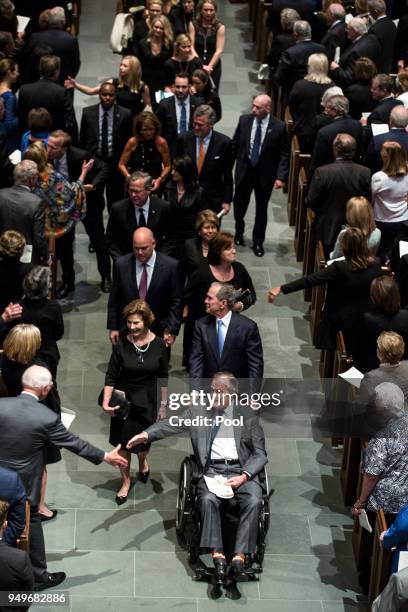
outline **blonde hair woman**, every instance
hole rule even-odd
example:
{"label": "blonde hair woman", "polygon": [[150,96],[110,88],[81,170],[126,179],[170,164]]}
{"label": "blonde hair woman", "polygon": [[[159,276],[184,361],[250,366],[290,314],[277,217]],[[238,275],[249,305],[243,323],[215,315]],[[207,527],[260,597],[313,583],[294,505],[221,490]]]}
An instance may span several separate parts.
{"label": "blonde hair woman", "polygon": [[176,75],[181,74],[187,74],[191,83],[192,74],[195,70],[202,67],[202,60],[194,55],[193,47],[190,36],[186,34],[180,34],[175,40],[173,56],[165,62],[164,68],[165,72],[165,78],[166,88],[172,91],[171,88],[174,82]]}
{"label": "blonde hair woman", "polygon": [[335,259],[343,256],[341,244],[341,238],[348,227],[355,227],[361,230],[367,241],[368,248],[371,255],[376,255],[381,239],[381,232],[376,226],[372,205],[366,198],[360,196],[351,198],[347,203],[346,208],[346,217],[347,225],[344,225],[338,236],[333,250],[330,254],[330,259]]}
{"label": "blonde hair woman", "polygon": [[[122,59],[119,68],[119,76],[103,82],[110,82],[114,84],[116,88],[116,96],[117,104],[131,110],[132,114],[136,116],[145,109],[149,110],[151,106],[150,95],[148,86],[142,80],[142,70],[140,62],[138,58],[132,55],[125,55]],[[98,94],[101,86],[100,84],[94,87],[90,87],[79,83],[72,77],[68,77],[64,85],[69,88],[73,87],[78,90],[88,95],[94,95]]]}
{"label": "blonde hair woman", "polygon": [[145,81],[149,87],[151,93],[153,108],[156,107],[155,93],[164,90],[165,86],[165,77],[164,64],[173,55],[173,35],[171,25],[167,17],[160,15],[155,17],[151,21],[151,27],[147,36],[139,42],[137,51],[137,55],[143,68],[143,72]]}
{"label": "blonde hair woman", "polygon": [[197,6],[195,18],[189,25],[189,32],[195,52],[202,60],[204,70],[209,73],[214,83],[215,88],[218,90],[221,78],[221,57],[224,49],[225,41],[225,26],[218,20],[217,16],[218,6],[216,0],[200,0]]}

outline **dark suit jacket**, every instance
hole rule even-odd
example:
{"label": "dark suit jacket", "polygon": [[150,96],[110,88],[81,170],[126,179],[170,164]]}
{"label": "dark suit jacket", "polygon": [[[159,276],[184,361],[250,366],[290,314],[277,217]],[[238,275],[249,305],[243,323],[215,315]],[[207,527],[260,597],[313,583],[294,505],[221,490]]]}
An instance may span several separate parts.
{"label": "dark suit jacket", "polygon": [[372,85],[368,82],[357,81],[348,86],[344,93],[344,95],[349,99],[349,114],[354,119],[360,120],[363,112],[372,112],[376,105],[376,104],[372,97],[370,89]]}
{"label": "dark suit jacket", "polygon": [[[80,130],[80,147],[90,153],[92,157],[99,158],[99,104],[94,105],[83,109]],[[113,148],[112,159],[103,161],[110,161],[116,166],[127,142],[132,135],[132,114],[130,110],[115,104],[113,132]]]}
{"label": "dark suit jacket", "polygon": [[328,29],[326,33],[323,37],[320,42],[325,46],[327,55],[329,60],[329,63],[334,60],[335,55],[336,47],[340,47],[342,53],[346,49],[349,43],[346,32],[345,25],[345,20],[343,19]]}
{"label": "dark suit jacket", "polygon": [[16,541],[20,536],[25,526],[25,515],[26,495],[23,483],[17,472],[12,470],[0,467],[0,485],[1,499],[9,504],[7,516],[7,527],[4,533],[4,539],[9,546],[16,546]]}
{"label": "dark suit jacket", "polygon": [[331,73],[336,83],[342,87],[345,87],[349,85],[353,82],[353,66],[355,61],[361,57],[367,57],[373,61],[378,67],[379,59],[381,56],[381,47],[376,36],[373,34],[367,33],[354,43],[350,44],[341,55],[338,68]]}
{"label": "dark suit jacket", "polygon": [[320,240],[326,245],[333,245],[342,226],[345,222],[345,214],[347,201],[353,196],[363,196],[370,200],[371,192],[371,178],[369,169],[363,166],[347,160],[338,160],[333,163],[321,166],[315,170],[309,189],[307,197],[307,204],[315,213],[315,233],[316,240]]}
{"label": "dark suit jacket", "polygon": [[78,139],[78,127],[70,93],[61,85],[57,82],[46,78],[41,78],[37,82],[24,85],[20,88],[18,102],[18,113],[20,128],[22,132],[28,130],[27,119],[29,111],[34,108],[41,107],[46,108],[50,114],[53,122],[53,130],[60,129],[68,132],[71,136],[75,144]]}
{"label": "dark suit jacket", "polygon": [[71,433],[64,427],[57,415],[30,395],[23,393],[17,397],[0,399],[0,415],[2,426],[0,430],[0,465],[17,470],[25,486],[30,505],[39,505],[42,476],[44,465],[44,447],[51,443],[59,447],[63,447],[88,460],[95,464],[101,463],[104,458],[104,451],[100,450]]}
{"label": "dark suit jacket", "polygon": [[274,33],[281,31],[280,15],[282,10],[286,8],[291,8],[296,10],[302,19],[311,22],[315,8],[313,0],[274,0],[268,14],[266,24],[269,30],[270,30]]}
{"label": "dark suit jacket", "polygon": [[381,18],[374,23],[368,31],[376,36],[381,46],[381,54],[378,66],[378,72],[387,74],[392,72],[394,53],[394,47],[397,35],[397,29],[393,21],[388,17],[386,16]]}
{"label": "dark suit jacket", "polygon": [[240,314],[233,312],[228,329],[221,359],[219,354],[216,329],[216,319],[212,315],[208,315],[196,321],[190,357],[190,378],[200,384],[200,379],[210,378],[218,371],[230,371],[236,378],[247,379],[254,379],[256,387],[263,375],[264,364],[262,344],[257,324],[250,319]]}
{"label": "dark suit jacket", "polygon": [[[135,207],[129,197],[113,203],[110,213],[106,233],[107,244],[110,255],[114,259],[133,252],[133,233],[138,227],[136,220]],[[149,215],[146,221],[148,229],[149,227],[154,235],[158,250],[160,248],[169,228],[169,203],[165,200],[163,200],[154,195],[150,195]]]}
{"label": "dark suit jacket", "polygon": [[[69,177],[69,181],[76,181],[80,175],[83,161],[87,161],[92,157],[88,151],[71,145],[67,150],[67,162]],[[101,160],[95,158],[93,167],[88,174],[85,182],[94,186],[95,190],[100,192],[103,191],[109,172],[108,166]],[[88,200],[93,192],[87,192],[87,199]]]}
{"label": "dark suit jacket", "polygon": [[372,173],[379,171],[383,166],[380,154],[382,146],[385,141],[392,141],[397,142],[403,146],[408,154],[408,134],[404,128],[392,128],[388,133],[376,135],[371,139],[364,162],[366,166],[370,168]]}
{"label": "dark suit jacket", "polygon": [[[285,125],[283,122],[277,119],[271,114],[261,149],[257,167],[259,179],[261,186],[265,189],[272,188],[275,180],[276,179],[286,182],[289,171],[289,151],[290,147],[289,140]],[[249,163],[251,130],[255,119],[252,114],[244,114],[240,118],[232,140],[232,158],[236,160],[235,171],[235,183],[237,189],[245,175]]]}
{"label": "dark suit jacket", "polygon": [[[161,135],[167,140],[172,157],[174,157],[178,135],[175,95],[171,97],[161,100],[156,110],[157,117],[161,123]],[[194,111],[201,103],[197,97],[189,95],[189,105],[190,111],[188,129],[191,130]]]}
{"label": "dark suit jacket", "polygon": [[11,186],[13,183],[13,171],[14,167],[9,159],[9,152],[7,146],[6,139],[5,135],[0,134],[0,166],[1,170],[0,175],[0,188]]}
{"label": "dark suit jacket", "polygon": [[316,138],[311,161],[310,172],[311,177],[316,168],[323,165],[334,161],[333,150],[333,142],[337,134],[342,133],[349,134],[355,138],[357,145],[355,160],[358,161],[361,157],[363,138],[362,128],[359,121],[352,119],[347,115],[336,119],[328,125],[321,128],[318,132]]}
{"label": "dark suit jacket", "polygon": [[270,49],[268,54],[267,61],[269,65],[272,75],[274,75],[279,63],[280,58],[283,52],[295,44],[296,41],[292,32],[282,32],[273,37]]}
{"label": "dark suit jacket", "polygon": [[25,187],[21,186],[15,186],[0,190],[0,234],[8,230],[14,230],[19,232],[25,236],[27,244],[33,245],[33,263],[47,263],[48,259],[48,246],[44,232],[44,220],[45,210],[44,205],[40,198]]}
{"label": "dark suit jacket", "polygon": [[[5,541],[0,541],[0,591],[34,591],[34,578],[31,563],[27,552],[8,546]],[[17,607],[13,607],[5,605],[1,607],[2,612],[22,612],[28,610],[29,606],[22,605]]]}
{"label": "dark suit jacket", "polygon": [[367,121],[368,125],[375,123],[388,124],[391,111],[396,106],[403,104],[400,100],[395,99],[394,97],[390,97],[385,99],[377,104],[374,109],[369,116]]}
{"label": "dark suit jacket", "polygon": [[189,275],[195,271],[199,267],[207,261],[202,252],[202,241],[200,236],[196,236],[196,237],[186,240],[184,244],[185,250],[185,257],[187,273]]}
{"label": "dark suit jacket", "polygon": [[68,76],[75,77],[79,71],[80,65],[80,54],[79,50],[78,39],[65,30],[53,29],[49,29],[32,34],[30,38],[29,45],[29,52],[37,45],[47,45],[52,48],[52,53],[61,58],[61,67],[59,81],[62,86]]}
{"label": "dark suit jacket", "polygon": [[282,86],[286,99],[295,82],[304,77],[307,73],[308,57],[314,53],[322,53],[326,55],[326,49],[322,44],[309,40],[297,42],[282,53],[278,67],[275,73],[274,82]]}
{"label": "dark suit jacket", "polygon": [[[203,198],[207,203],[209,208],[216,212],[220,211],[222,203],[231,203],[233,195],[232,160],[231,139],[225,135],[213,130],[199,180],[200,186],[204,189]],[[196,139],[193,130],[179,136],[176,149],[176,155],[189,155],[194,162],[197,163],[196,148]]]}
{"label": "dark suit jacket", "polygon": [[[192,419],[197,416],[206,417],[211,420],[215,413],[201,406],[189,408],[182,413],[174,412],[172,416],[179,417],[176,424],[168,419],[155,423],[146,430],[149,437],[149,443],[173,435],[179,435],[185,432],[189,433],[198,468],[198,476],[202,476],[206,471],[210,446],[212,427],[211,421],[205,426],[188,425],[187,419]],[[233,404],[233,418],[243,417],[243,426],[233,428],[239,462],[243,471],[247,472],[254,477],[259,473],[267,462],[264,434],[258,418],[250,408]]]}
{"label": "dark suit jacket", "polygon": [[[170,257],[156,253],[156,261],[151,281],[147,291],[146,300],[156,318],[151,328],[157,335],[162,335],[165,329],[169,329],[172,334],[177,335],[180,329],[182,314],[182,299],[183,293],[178,262]],[[123,327],[122,310],[131,301],[139,298],[136,276],[136,261],[133,253],[119,257],[114,263],[113,284],[108,303],[107,329],[112,330],[119,330]]]}

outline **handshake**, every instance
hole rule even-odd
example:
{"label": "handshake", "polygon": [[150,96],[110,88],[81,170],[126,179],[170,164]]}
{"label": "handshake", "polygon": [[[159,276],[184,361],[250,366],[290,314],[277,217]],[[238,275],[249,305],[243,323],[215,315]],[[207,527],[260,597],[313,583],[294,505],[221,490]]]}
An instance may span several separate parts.
{"label": "handshake", "polygon": [[[115,449],[109,452],[105,452],[104,461],[110,465],[119,469],[123,469],[128,467],[128,461],[121,453],[121,443]],[[135,446],[147,443],[148,435],[145,431],[141,433],[136,435],[129,440],[125,448],[129,450]]]}

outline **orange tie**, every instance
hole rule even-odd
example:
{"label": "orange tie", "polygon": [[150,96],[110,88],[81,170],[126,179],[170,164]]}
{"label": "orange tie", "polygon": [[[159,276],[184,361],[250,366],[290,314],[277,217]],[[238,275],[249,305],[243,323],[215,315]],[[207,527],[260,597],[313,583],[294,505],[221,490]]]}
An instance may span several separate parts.
{"label": "orange tie", "polygon": [[200,175],[204,163],[205,155],[204,139],[202,137],[200,140],[199,153],[199,155],[197,165],[197,170],[199,175]]}

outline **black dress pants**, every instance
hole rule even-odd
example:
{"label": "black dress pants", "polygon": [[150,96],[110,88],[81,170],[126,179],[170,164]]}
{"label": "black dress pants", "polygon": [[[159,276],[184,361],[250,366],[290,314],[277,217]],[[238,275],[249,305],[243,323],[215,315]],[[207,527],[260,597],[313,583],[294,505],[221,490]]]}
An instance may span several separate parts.
{"label": "black dress pants", "polygon": [[74,249],[75,233],[75,225],[74,228],[61,237],[55,240],[55,245],[56,259],[60,261],[62,270],[62,283],[73,287],[75,283],[74,256],[73,249]]}
{"label": "black dress pants", "polygon": [[35,584],[44,581],[47,575],[47,568],[43,529],[42,524],[38,510],[38,506],[31,505],[30,510],[30,546],[29,555],[33,570]]}
{"label": "black dress pants", "polygon": [[244,218],[247,211],[250,200],[251,194],[254,190],[256,207],[255,216],[255,221],[252,235],[254,243],[262,245],[265,239],[266,228],[267,224],[267,208],[272,191],[275,177],[270,177],[270,184],[267,188],[261,187],[259,174],[257,166],[253,167],[248,159],[247,168],[244,177],[236,187],[234,198],[234,208],[235,228],[236,234],[244,234],[245,226]]}
{"label": "black dress pants", "polygon": [[83,224],[93,246],[96,254],[98,271],[102,278],[111,278],[111,262],[107,246],[105,231],[103,220],[103,214],[105,203],[102,191],[97,190],[93,192],[92,191],[87,194],[87,210],[85,218],[83,220]]}

